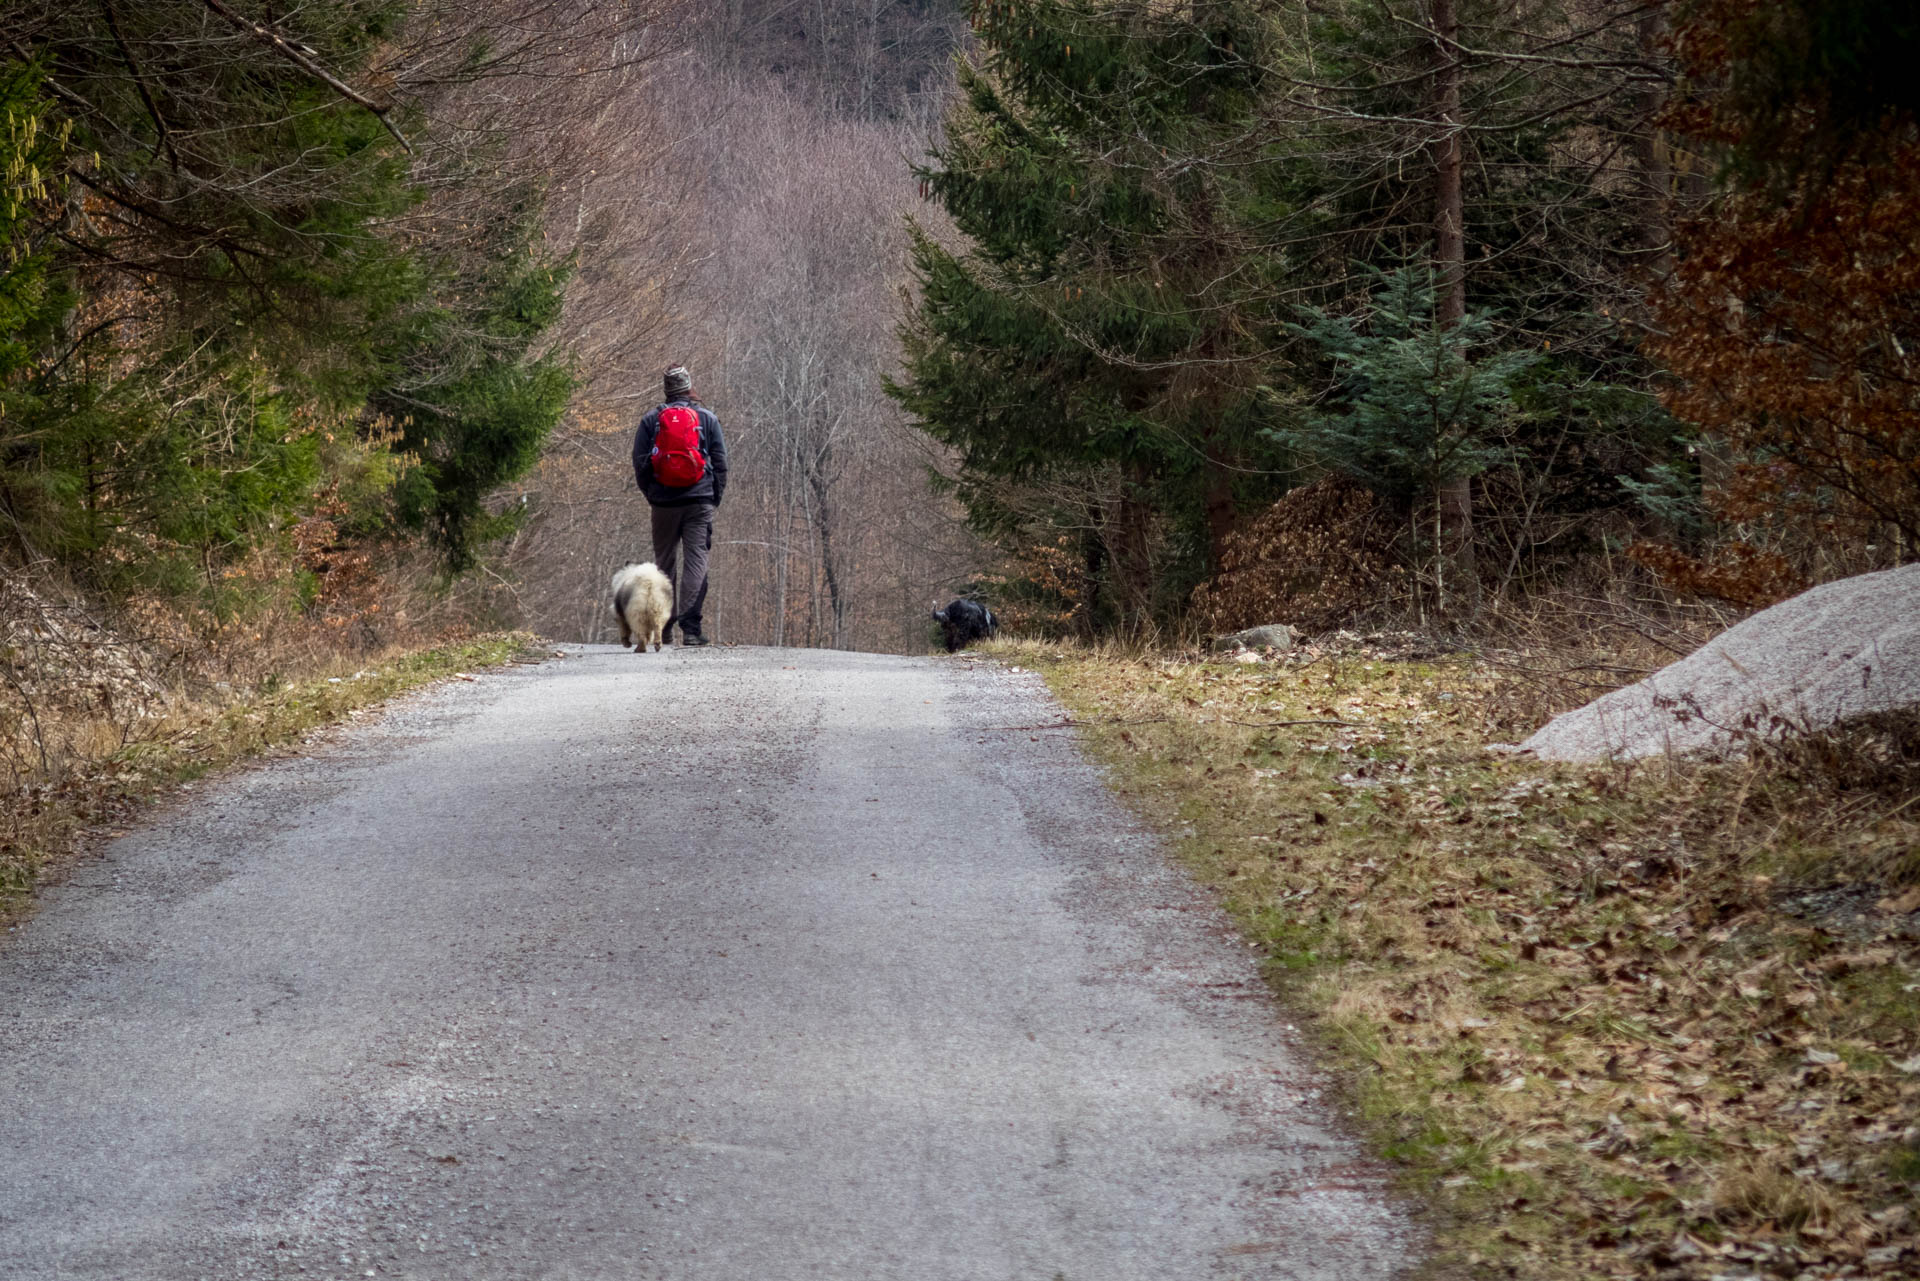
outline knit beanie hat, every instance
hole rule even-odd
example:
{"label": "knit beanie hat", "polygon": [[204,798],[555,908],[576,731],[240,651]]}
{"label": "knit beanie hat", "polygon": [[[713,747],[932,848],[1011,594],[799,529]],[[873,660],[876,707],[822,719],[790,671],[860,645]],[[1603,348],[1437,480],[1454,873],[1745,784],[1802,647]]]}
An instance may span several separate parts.
{"label": "knit beanie hat", "polygon": [[668,369],[664,376],[664,391],[668,400],[676,400],[685,397],[692,390],[692,378],[690,372],[683,366],[677,365]]}

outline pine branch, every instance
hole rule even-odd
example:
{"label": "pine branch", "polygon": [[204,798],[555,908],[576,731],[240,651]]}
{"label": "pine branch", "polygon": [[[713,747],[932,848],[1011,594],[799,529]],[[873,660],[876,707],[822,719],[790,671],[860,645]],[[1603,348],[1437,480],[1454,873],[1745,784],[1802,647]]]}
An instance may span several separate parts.
{"label": "pine branch", "polygon": [[271,29],[254,22],[233,11],[221,0],[201,0],[207,8],[240,30],[252,35],[311,76],[325,84],[341,96],[372,113],[409,154],[413,154],[413,147],[388,117],[389,107],[381,106],[331,74],[314,59],[309,52],[289,41]]}

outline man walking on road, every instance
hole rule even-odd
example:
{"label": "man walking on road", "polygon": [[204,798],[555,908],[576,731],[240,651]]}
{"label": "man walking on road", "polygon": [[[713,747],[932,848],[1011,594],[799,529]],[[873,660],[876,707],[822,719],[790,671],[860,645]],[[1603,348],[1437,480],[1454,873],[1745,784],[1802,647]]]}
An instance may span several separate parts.
{"label": "man walking on road", "polygon": [[726,448],[717,417],[696,399],[689,370],[677,364],[664,375],[665,402],[643,417],[634,439],[633,460],[637,484],[651,506],[651,529],[655,564],[675,583],[674,614],[663,639],[670,640],[674,624],[681,628],[683,646],[696,647],[710,643],[701,628],[715,513],[722,500],[728,473]]}

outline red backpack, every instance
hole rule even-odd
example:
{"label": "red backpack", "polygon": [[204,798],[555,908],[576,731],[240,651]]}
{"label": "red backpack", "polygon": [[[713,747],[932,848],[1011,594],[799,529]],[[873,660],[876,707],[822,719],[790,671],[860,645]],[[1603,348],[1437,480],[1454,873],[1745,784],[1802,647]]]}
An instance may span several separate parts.
{"label": "red backpack", "polygon": [[670,405],[660,411],[659,425],[650,458],[654,478],[662,485],[672,488],[685,488],[696,484],[706,475],[707,461],[700,449],[700,423],[697,411],[684,405]]}

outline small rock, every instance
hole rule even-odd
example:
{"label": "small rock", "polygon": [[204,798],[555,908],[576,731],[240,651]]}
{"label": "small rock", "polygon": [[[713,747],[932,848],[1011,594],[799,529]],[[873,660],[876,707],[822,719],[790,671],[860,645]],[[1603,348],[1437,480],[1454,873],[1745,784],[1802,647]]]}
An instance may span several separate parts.
{"label": "small rock", "polygon": [[1252,628],[1214,638],[1211,647],[1215,652],[1224,652],[1238,648],[1251,649],[1271,648],[1277,651],[1286,651],[1293,647],[1294,635],[1290,626],[1282,624],[1272,624]]}

